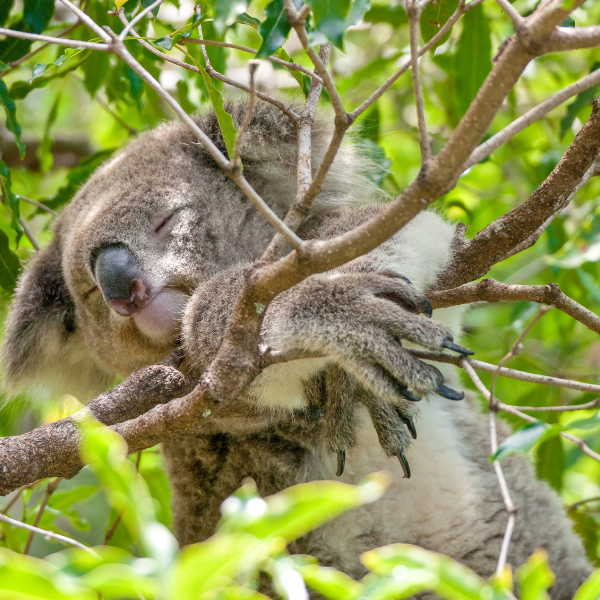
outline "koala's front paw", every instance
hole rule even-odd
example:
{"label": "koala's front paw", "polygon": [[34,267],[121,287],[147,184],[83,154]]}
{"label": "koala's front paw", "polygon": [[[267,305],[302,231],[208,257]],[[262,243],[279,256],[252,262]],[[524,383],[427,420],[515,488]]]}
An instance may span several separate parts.
{"label": "koala's front paw", "polygon": [[[419,360],[402,346],[403,339],[434,350],[447,349],[464,354],[472,352],[454,343],[452,333],[448,327],[431,319],[431,306],[427,298],[406,279],[392,272],[349,273],[312,277],[286,294],[276,312],[266,319],[266,343],[281,350],[300,349],[329,356],[346,371],[356,378],[365,392],[359,399],[369,410],[382,446],[388,455],[398,456],[407,477],[411,474],[403,450],[416,434],[412,419],[415,411],[410,404],[433,392],[452,400],[461,400],[465,395],[445,385],[443,375],[433,366]],[[335,418],[331,420],[330,445],[340,456],[338,471],[343,469],[344,442]]]}
{"label": "koala's front paw", "polygon": [[464,395],[446,386],[442,375],[438,369],[417,359],[402,347],[403,339],[434,350],[449,349],[466,355],[472,352],[455,344],[450,328],[429,318],[431,306],[427,298],[406,279],[389,272],[345,273],[344,274],[313,277],[296,287],[286,299],[274,325],[268,333],[273,346],[298,349],[321,353],[332,358],[356,377],[361,384],[377,396],[393,403],[400,397],[415,401],[428,394],[434,392],[452,400],[460,400]]}

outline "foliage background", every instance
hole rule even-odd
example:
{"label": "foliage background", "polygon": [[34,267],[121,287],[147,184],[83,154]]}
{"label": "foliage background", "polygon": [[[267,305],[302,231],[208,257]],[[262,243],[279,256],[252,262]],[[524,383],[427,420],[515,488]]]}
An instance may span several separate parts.
{"label": "foliage background", "polygon": [[[0,125],[0,148],[7,170],[0,170],[5,194],[0,216],[0,311],[6,312],[17,272],[15,254],[24,262],[35,252],[30,240],[20,234],[9,192],[39,201],[58,212],[96,166],[138,133],[172,117],[168,109],[137,75],[110,55],[49,46],[14,69],[9,66],[30,50],[26,42],[0,39],[0,100],[7,114],[6,126]],[[467,223],[469,237],[526,199],[552,170],[590,112],[597,90],[589,90],[553,111],[462,176],[455,188],[435,206],[451,220]],[[592,179],[578,194],[574,202],[558,216],[533,248],[494,267],[489,275],[502,281],[533,284],[558,283],[566,294],[600,314],[600,181]],[[512,24],[495,3],[487,0],[460,20],[446,41],[421,59],[426,113],[435,152],[448,137],[490,69],[501,42],[512,33]],[[332,52],[331,69],[348,111],[358,105],[409,57],[407,17],[398,1],[354,1],[352,8],[367,10],[363,20],[350,28]],[[387,172],[380,185],[394,195],[418,174],[420,159],[415,107],[409,71],[353,126],[353,134]],[[525,339],[523,352],[508,365],[523,370],[599,383],[600,341],[580,323],[557,311],[550,311]],[[75,479],[63,482],[51,498],[38,526],[73,536],[89,545],[101,544],[120,511],[101,494],[97,474],[86,467]],[[543,56],[531,63],[494,122],[490,136],[543,99],[600,66],[600,50],[595,49]],[[584,456],[576,446],[556,436],[530,451],[539,476],[555,487],[568,507],[581,499],[600,496],[600,464]],[[474,306],[466,315],[464,343],[482,360],[498,363],[538,308],[528,303]],[[0,413],[0,435],[15,435],[75,411],[77,399],[67,398],[19,398],[3,404]],[[0,25],[55,35],[74,21],[64,7],[46,0],[0,0]],[[127,47],[189,112],[204,109],[210,100],[202,77],[163,62],[132,41]],[[512,404],[543,406],[587,402],[593,397],[566,390],[501,379],[495,388],[499,398]],[[184,59],[165,36],[191,22],[194,11],[192,2],[172,0],[161,5],[157,18],[143,20],[136,31],[158,42],[162,50]],[[170,525],[169,490],[157,448],[144,451],[139,468],[151,494],[158,523]],[[255,21],[227,23],[213,21],[213,5],[204,6],[203,36],[259,49],[263,42]],[[600,566],[600,503],[589,502],[569,510],[593,562]],[[258,86],[284,99],[300,98],[305,80],[263,60],[257,74]],[[247,82],[247,53],[209,45],[208,52],[214,68],[232,78]],[[21,493],[8,512],[14,517],[32,524],[44,495],[45,481]],[[52,215],[22,200],[19,211],[42,246],[51,238]],[[423,38],[430,39],[440,21],[457,7],[457,0],[438,0],[429,5],[421,21]],[[87,0],[85,9],[99,23],[120,30],[119,18],[107,14],[115,5],[103,0]],[[140,550],[135,530],[120,523],[108,543],[134,553]],[[573,13],[570,25],[585,26],[600,23],[600,3],[589,2]],[[28,533],[3,524],[0,545],[21,552]],[[41,558],[63,547],[36,535],[30,553]],[[541,420],[566,422],[593,414],[589,412],[536,414]],[[296,62],[311,67],[293,35],[284,47]],[[248,15],[263,22],[268,0],[254,0],[246,9]],[[594,449],[600,448],[599,428],[576,432]],[[523,16],[535,8],[536,1],[518,0],[513,4]],[[74,39],[92,39],[81,24],[68,35]],[[204,64],[198,44],[184,47],[200,64]],[[20,131],[26,154],[21,161],[14,133]],[[130,15],[139,7],[138,0],[128,0],[124,9]],[[230,95],[239,94],[215,80],[213,85]]]}

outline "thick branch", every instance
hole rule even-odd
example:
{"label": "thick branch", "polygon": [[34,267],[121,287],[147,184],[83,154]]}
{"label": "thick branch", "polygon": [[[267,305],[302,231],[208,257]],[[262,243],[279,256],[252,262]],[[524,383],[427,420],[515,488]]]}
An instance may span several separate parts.
{"label": "thick branch", "polygon": [[172,367],[164,364],[158,364],[134,372],[124,383],[92,400],[86,408],[72,416],[38,428],[20,436],[0,438],[0,463],[2,467],[0,474],[0,494],[4,495],[21,486],[49,476],[70,478],[77,474],[83,465],[79,455],[79,435],[77,423],[84,413],[91,413],[99,422],[109,425],[134,418],[146,412],[157,404],[166,402],[187,392],[194,386],[195,382]]}
{"label": "thick branch", "polygon": [[594,102],[590,117],[573,141],[553,171],[527,201],[492,223],[479,233],[471,240],[462,244],[453,261],[436,283],[436,289],[448,289],[474,280],[486,274],[492,266],[505,258],[513,249],[527,240],[551,217],[565,207],[573,192],[595,161],[600,151],[600,100]]}

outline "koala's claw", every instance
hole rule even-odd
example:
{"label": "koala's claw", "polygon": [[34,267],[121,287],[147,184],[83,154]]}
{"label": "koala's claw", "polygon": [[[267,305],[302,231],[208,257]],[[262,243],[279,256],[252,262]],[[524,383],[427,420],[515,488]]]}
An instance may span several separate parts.
{"label": "koala's claw", "polygon": [[465,395],[464,392],[459,392],[441,383],[436,389],[436,393],[450,400],[459,401],[463,399]]}
{"label": "koala's claw", "polygon": [[337,465],[336,476],[340,477],[343,473],[345,468],[345,463],[346,455],[345,450],[339,450],[337,453]]}
{"label": "koala's claw", "polygon": [[408,400],[413,402],[417,402],[421,400],[422,398],[414,394],[404,387],[399,387],[399,391],[402,396]]}
{"label": "koala's claw", "polygon": [[453,342],[453,341],[448,339],[444,339],[441,344],[442,347],[447,349],[452,350],[458,353],[469,356],[474,354],[474,352]]}
{"label": "koala's claw", "polygon": [[395,407],[396,412],[398,416],[401,420],[406,426],[410,434],[413,439],[417,439],[417,432],[414,423],[413,419],[409,416],[404,414],[400,407]]}
{"label": "koala's claw", "polygon": [[409,479],[411,476],[411,472],[410,467],[405,454],[403,450],[399,450],[397,457],[403,470],[404,476],[403,478]]}
{"label": "koala's claw", "polygon": [[421,312],[430,318],[432,317],[433,309],[430,301],[425,297],[424,296],[420,304]]}

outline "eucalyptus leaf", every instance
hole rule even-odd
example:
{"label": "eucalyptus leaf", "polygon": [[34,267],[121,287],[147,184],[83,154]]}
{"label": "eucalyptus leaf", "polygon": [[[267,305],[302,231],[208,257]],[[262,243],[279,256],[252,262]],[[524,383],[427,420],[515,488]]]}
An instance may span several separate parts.
{"label": "eucalyptus leaf", "polygon": [[[20,216],[20,204],[18,196],[12,191],[12,180],[10,171],[2,159],[0,159],[0,177],[2,180],[2,185],[5,195],[4,202],[11,212],[11,226],[17,235],[16,240],[18,244],[23,233],[23,229],[19,222]],[[9,254],[7,252],[3,252],[3,258],[5,261],[9,258]],[[11,264],[7,263],[7,265],[10,269]],[[0,284],[3,288],[5,286],[1,283]]]}
{"label": "eucalyptus leaf", "polygon": [[0,228],[0,286],[6,291],[10,293],[14,292],[20,268],[20,261],[17,255],[10,248],[10,243],[7,234]]}
{"label": "eucalyptus leaf", "polygon": [[350,10],[351,4],[351,0],[307,0],[307,3],[311,6],[314,19],[317,30],[335,45],[339,48],[343,50],[343,36],[348,26],[347,20]]}
{"label": "eucalyptus leaf", "polygon": [[16,105],[13,98],[9,92],[3,79],[0,79],[0,102],[4,107],[6,114],[6,128],[14,135],[21,159],[24,157],[25,151],[25,146],[21,139],[21,127],[17,120],[16,113]]}
{"label": "eucalyptus leaf", "polygon": [[[456,10],[460,0],[433,0],[427,4],[421,15],[420,22],[420,28],[423,39],[426,42],[433,38]],[[447,41],[451,33],[451,28],[446,34],[431,47],[432,52]]]}
{"label": "eucalyptus leaf", "polygon": [[[262,44],[257,53],[255,58],[264,58],[276,52],[286,41],[290,31],[291,27],[286,17],[283,0],[274,0],[267,5],[264,12],[267,18],[259,27],[259,32],[263,40]],[[294,6],[299,9],[302,4],[302,0],[294,0]]]}
{"label": "eucalyptus leaf", "polygon": [[456,84],[456,93],[458,108],[462,115],[466,112],[492,67],[491,58],[491,35],[488,21],[485,15],[483,5],[479,4],[463,16],[463,29],[458,44],[454,67],[455,71],[454,77]]}
{"label": "eucalyptus leaf", "polygon": [[222,34],[226,28],[235,23],[242,14],[244,14],[249,3],[249,0],[219,0],[214,3],[214,27],[218,34]]}
{"label": "eucalyptus leaf", "polygon": [[596,569],[580,587],[573,598],[573,600],[597,600],[600,596],[600,569]]}
{"label": "eucalyptus leaf", "polygon": [[490,458],[491,461],[500,460],[509,455],[516,452],[526,452],[530,450],[537,444],[559,434],[562,429],[560,425],[552,425],[542,422],[537,422],[523,426],[510,436],[500,443],[496,452]]}

